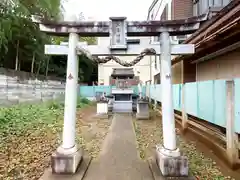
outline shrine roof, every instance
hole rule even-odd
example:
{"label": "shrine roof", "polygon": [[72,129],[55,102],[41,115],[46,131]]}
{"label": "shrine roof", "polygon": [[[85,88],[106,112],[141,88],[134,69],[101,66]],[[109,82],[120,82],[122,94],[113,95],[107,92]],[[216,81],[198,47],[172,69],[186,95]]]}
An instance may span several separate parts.
{"label": "shrine roof", "polygon": [[133,76],[134,74],[133,68],[114,68],[113,71],[112,75],[117,76],[122,76],[120,75],[129,76]]}

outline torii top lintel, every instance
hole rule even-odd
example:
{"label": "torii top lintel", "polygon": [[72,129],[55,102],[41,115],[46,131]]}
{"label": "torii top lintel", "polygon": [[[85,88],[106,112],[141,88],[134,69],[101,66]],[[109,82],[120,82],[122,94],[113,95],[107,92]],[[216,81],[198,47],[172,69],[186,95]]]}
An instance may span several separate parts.
{"label": "torii top lintel", "polygon": [[110,18],[110,21],[92,21],[70,22],[67,21],[59,22],[47,20],[44,20],[38,17],[34,16],[32,20],[40,25],[40,30],[46,33],[61,36],[68,36],[70,32],[77,33],[82,37],[86,36],[91,37],[108,37],[117,26],[122,26],[125,30],[126,36],[158,36],[161,32],[165,31],[169,32],[171,36],[190,34],[194,32],[199,29],[200,23],[207,20],[208,13],[203,15],[191,17],[191,18],[177,20],[155,21],[126,21],[126,17],[114,17]]}

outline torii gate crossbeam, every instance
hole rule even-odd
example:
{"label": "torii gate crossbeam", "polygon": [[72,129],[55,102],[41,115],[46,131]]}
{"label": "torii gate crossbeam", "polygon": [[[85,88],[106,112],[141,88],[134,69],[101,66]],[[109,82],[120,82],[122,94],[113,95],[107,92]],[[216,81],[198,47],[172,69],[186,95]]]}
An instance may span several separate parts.
{"label": "torii gate crossbeam", "polygon": [[[69,35],[69,43],[68,47],[63,47],[64,54],[68,54],[67,73],[65,96],[64,125],[63,132],[63,140],[62,145],[58,148],[56,153],[52,156],[52,171],[58,173],[75,173],[77,169],[78,165],[81,161],[82,155],[75,143],[75,130],[76,108],[78,72],[78,61],[77,56],[78,42],[79,36],[92,36],[99,37],[110,36],[110,46],[103,49],[87,49],[98,55],[111,55],[118,52],[118,55],[124,54],[133,55],[139,53],[139,48],[131,51],[131,47],[127,45],[126,38],[128,36],[160,36],[160,44],[156,52],[160,54],[161,62],[161,79],[162,111],[163,135],[163,145],[157,146],[156,150],[157,156],[156,160],[161,171],[164,176],[184,176],[188,175],[188,171],[187,158],[180,155],[180,152],[176,145],[176,141],[175,124],[173,106],[172,88],[171,79],[171,55],[174,51],[174,46],[171,45],[170,36],[181,35],[192,33],[198,29],[201,21],[206,20],[207,14],[199,17],[194,17],[183,20],[165,21],[134,21],[128,22],[124,17],[112,18],[110,22],[77,22],[73,19],[70,18],[68,22],[56,22],[46,21],[39,19],[33,21],[40,24],[40,30],[47,33],[62,36]],[[187,52],[180,48],[176,54],[187,54],[194,53],[194,45],[176,45],[176,47],[187,46]],[[49,54],[60,53],[53,50],[49,46],[44,50],[48,49]],[[80,47],[90,48],[85,45]],[[93,48],[100,48],[96,46]]]}
{"label": "torii gate crossbeam", "polygon": [[70,32],[73,32],[81,35],[81,37],[111,37],[111,33],[114,31],[116,26],[122,26],[124,31],[120,33],[126,33],[126,36],[159,36],[159,34],[167,29],[170,35],[172,36],[190,34],[196,31],[199,27],[201,22],[206,20],[208,14],[204,14],[200,16],[197,16],[185,19],[176,20],[156,21],[126,21],[126,17],[110,17],[110,21],[82,21],[78,22],[69,20],[69,21],[62,22],[48,21],[42,19],[36,16],[33,17],[33,21],[40,24],[40,30],[49,34],[52,34],[60,36],[68,36]]}
{"label": "torii gate crossbeam", "polygon": [[[85,49],[95,56],[107,56],[111,54],[111,55],[118,56],[135,56],[139,55],[144,48],[145,47],[151,48],[156,50],[156,55],[160,55],[161,53],[160,44],[141,44],[139,45],[128,45],[128,48],[125,50],[112,50],[108,47],[107,46],[95,45],[79,45],[78,44],[77,49],[81,49],[81,48]],[[179,45],[175,44],[177,45],[171,45],[171,53],[172,55],[176,55],[181,54],[181,55],[188,54],[193,54],[195,49],[193,44],[185,44]],[[67,55],[68,53],[68,46],[64,45],[45,45],[45,54],[52,55]],[[81,54],[82,52],[77,51],[78,54]]]}

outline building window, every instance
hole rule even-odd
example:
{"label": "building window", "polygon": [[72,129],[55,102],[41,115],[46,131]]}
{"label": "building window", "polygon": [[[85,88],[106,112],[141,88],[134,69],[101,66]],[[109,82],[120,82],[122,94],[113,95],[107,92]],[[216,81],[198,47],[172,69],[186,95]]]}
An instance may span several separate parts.
{"label": "building window", "polygon": [[210,7],[223,7],[229,4],[231,0],[193,0],[193,12],[194,16],[198,16],[207,12]]}
{"label": "building window", "polygon": [[223,6],[225,6],[229,4],[231,0],[223,0]]}
{"label": "building window", "polygon": [[201,9],[200,7],[200,13],[203,14],[207,12],[209,8],[209,1],[211,0],[205,1],[207,0],[200,0],[198,1],[202,3],[200,5]]}
{"label": "building window", "polygon": [[154,38],[154,42],[160,42],[160,36],[155,36]]}
{"label": "building window", "polygon": [[208,3],[209,7],[213,7],[214,1],[215,0],[209,0]]}
{"label": "building window", "polygon": [[223,0],[213,0],[213,6],[216,7],[221,7],[223,4]]}
{"label": "building window", "polygon": [[194,3],[196,4],[193,4],[193,16],[198,16],[198,3]]}
{"label": "building window", "polygon": [[193,15],[195,16],[199,16],[201,14],[200,11],[200,7],[199,0],[193,0]]}
{"label": "building window", "polygon": [[208,2],[209,6],[210,7],[223,7],[229,4],[231,0],[208,0],[209,4]]}

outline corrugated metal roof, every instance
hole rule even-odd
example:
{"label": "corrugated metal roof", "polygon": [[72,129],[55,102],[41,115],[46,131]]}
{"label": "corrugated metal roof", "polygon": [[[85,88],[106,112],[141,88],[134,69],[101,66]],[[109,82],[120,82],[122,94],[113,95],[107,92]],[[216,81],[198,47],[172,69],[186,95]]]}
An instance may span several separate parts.
{"label": "corrugated metal roof", "polygon": [[133,68],[114,68],[113,71],[112,75],[116,75],[114,76],[121,75],[134,75],[134,71]]}

